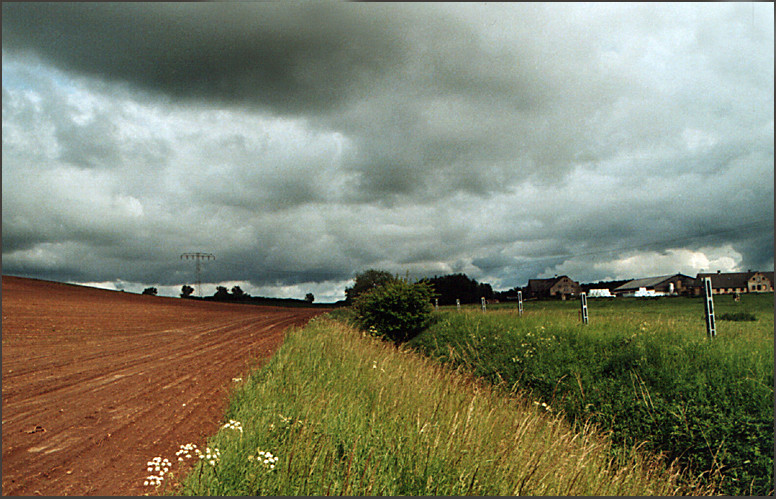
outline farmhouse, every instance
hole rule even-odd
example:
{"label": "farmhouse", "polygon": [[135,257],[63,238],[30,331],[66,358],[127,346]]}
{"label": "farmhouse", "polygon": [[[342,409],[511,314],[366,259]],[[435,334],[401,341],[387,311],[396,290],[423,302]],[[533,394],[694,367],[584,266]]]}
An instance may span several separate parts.
{"label": "farmhouse", "polygon": [[564,275],[546,279],[529,279],[528,284],[525,289],[526,298],[554,298],[559,297],[565,300],[568,297],[578,296],[581,289],[579,283],[570,279],[569,277]]}
{"label": "farmhouse", "polygon": [[660,276],[631,280],[613,290],[613,293],[617,296],[659,296],[683,294],[688,294],[692,293],[695,285],[696,279],[679,273],[677,274]]}
{"label": "farmhouse", "polygon": [[750,270],[746,272],[732,273],[698,273],[692,294],[698,295],[702,294],[702,284],[703,278],[707,277],[711,278],[712,290],[712,294],[748,293],[767,292],[773,292],[774,272],[762,272]]}

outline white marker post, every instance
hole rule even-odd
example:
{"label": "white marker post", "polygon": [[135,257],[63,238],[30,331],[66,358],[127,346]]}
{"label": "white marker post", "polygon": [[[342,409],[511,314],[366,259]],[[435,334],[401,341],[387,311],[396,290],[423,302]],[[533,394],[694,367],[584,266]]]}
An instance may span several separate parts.
{"label": "white marker post", "polygon": [[522,291],[518,291],[517,293],[518,305],[518,310],[519,316],[522,316],[523,312],[523,302]]}
{"label": "white marker post", "polygon": [[456,299],[457,312],[458,310],[460,313],[461,308],[460,301],[460,299]]}
{"label": "white marker post", "polygon": [[481,297],[481,301],[482,311],[485,312],[486,312],[486,301],[484,297]]}
{"label": "white marker post", "polygon": [[708,277],[703,278],[704,290],[704,294],[705,316],[707,329],[707,333],[710,338],[714,338],[716,335],[716,331],[714,309],[713,304],[711,279]]}
{"label": "white marker post", "polygon": [[582,292],[583,293],[580,293],[581,304],[581,308],[582,320],[583,324],[588,324],[588,313],[587,300],[586,293]]}
{"label": "white marker post", "polygon": [[438,302],[438,298],[435,298],[435,310],[439,311],[438,310],[439,307]]}

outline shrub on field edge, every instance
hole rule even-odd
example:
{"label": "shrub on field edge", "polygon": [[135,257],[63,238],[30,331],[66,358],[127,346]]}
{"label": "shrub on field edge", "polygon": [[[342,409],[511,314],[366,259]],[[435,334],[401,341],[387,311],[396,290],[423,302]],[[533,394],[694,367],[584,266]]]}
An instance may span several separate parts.
{"label": "shrub on field edge", "polygon": [[358,296],[353,305],[357,324],[364,329],[393,342],[397,345],[414,337],[430,324],[431,317],[433,292],[431,286],[424,282],[411,283],[406,280],[397,277],[379,286],[368,292]]}

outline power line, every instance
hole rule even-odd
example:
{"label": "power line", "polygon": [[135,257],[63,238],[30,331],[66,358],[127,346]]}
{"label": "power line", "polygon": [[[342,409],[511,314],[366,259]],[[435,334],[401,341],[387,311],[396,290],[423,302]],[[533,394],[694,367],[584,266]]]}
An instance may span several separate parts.
{"label": "power line", "polygon": [[195,253],[184,253],[180,255],[180,259],[191,259],[195,260],[196,272],[196,282],[198,290],[199,297],[202,298],[201,285],[201,260],[208,260],[212,259],[215,260],[215,256],[209,253],[193,252]]}

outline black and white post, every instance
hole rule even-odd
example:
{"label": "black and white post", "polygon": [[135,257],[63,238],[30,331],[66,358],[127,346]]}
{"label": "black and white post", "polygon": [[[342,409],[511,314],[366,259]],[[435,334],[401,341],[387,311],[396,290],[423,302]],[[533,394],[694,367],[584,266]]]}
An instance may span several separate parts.
{"label": "black and white post", "polygon": [[581,315],[583,324],[588,324],[588,313],[587,298],[586,293],[582,292],[581,294],[580,292],[581,308]]}
{"label": "black and white post", "polygon": [[714,310],[712,294],[712,288],[711,279],[708,277],[703,278],[705,314],[707,333],[710,338],[714,338],[716,335],[716,330]]}
{"label": "black and white post", "polygon": [[481,297],[481,301],[482,311],[485,312],[486,312],[486,299],[483,297]]}
{"label": "black and white post", "polygon": [[518,308],[518,312],[519,316],[522,316],[523,312],[523,302],[522,291],[518,291],[517,294]]}
{"label": "black and white post", "polygon": [[460,301],[461,300],[457,298],[456,300],[456,304],[457,310],[458,311],[460,312],[461,308]]}

